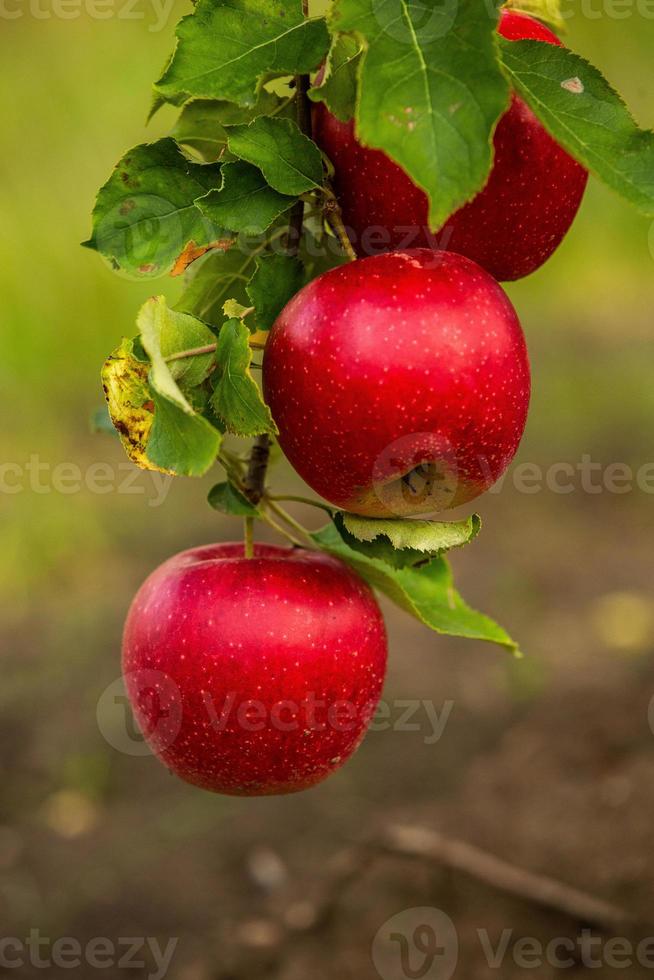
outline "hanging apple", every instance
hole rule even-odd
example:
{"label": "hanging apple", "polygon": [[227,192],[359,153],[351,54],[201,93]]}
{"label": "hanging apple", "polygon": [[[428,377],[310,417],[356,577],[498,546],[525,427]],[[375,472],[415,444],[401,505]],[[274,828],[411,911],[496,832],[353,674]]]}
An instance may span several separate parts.
{"label": "hanging apple", "polygon": [[279,430],[280,445],[296,470],[319,495],[348,511],[369,516],[414,516],[438,512],[468,502],[489,488],[503,473],[516,452],[525,425],[530,393],[530,374],[524,337],[516,314],[501,287],[473,261],[452,253],[420,249],[360,259],[321,275],[302,289],[286,306],[272,328],[263,361],[263,390]]}
{"label": "hanging apple", "polygon": [[358,747],[378,702],[384,680],[387,651],[385,625],[371,590],[348,566],[327,554],[258,544],[246,559],[242,542],[193,548],[168,560],[147,579],[135,597],[126,622],[123,646],[123,674],[135,715],[154,753],[167,767],[189,783],[217,792],[245,796],[291,793],[314,786],[342,765]]}
{"label": "hanging apple", "polygon": [[[334,165],[334,188],[354,247],[358,255],[369,255],[390,249],[426,246],[451,250],[473,259],[501,282],[525,277],[541,266],[559,246],[577,214],[587,182],[587,171],[559,146],[521,98],[513,94],[510,107],[497,124],[494,139],[495,160],[486,186],[472,201],[456,212],[436,234],[428,228],[428,201],[425,192],[383,152],[363,146],[355,136],[353,121],[342,122],[330,113],[323,102],[314,109],[314,138]],[[523,13],[503,11],[498,31],[509,40],[531,39],[560,46],[560,40],[548,27]]]}

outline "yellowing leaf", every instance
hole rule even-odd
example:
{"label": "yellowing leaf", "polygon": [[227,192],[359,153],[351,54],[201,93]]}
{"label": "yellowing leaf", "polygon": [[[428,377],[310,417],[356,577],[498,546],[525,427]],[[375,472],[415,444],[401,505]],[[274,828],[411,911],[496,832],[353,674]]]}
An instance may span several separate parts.
{"label": "yellowing leaf", "polygon": [[199,246],[193,241],[189,242],[177,259],[170,273],[170,277],[176,277],[184,274],[190,265],[198,259],[202,257],[208,252],[214,250],[226,251],[232,245],[234,240],[230,238],[226,238],[217,240],[207,245]]}
{"label": "yellowing leaf", "polygon": [[146,455],[146,448],[153,421],[153,404],[147,381],[149,365],[137,359],[133,353],[133,341],[124,338],[121,344],[104,363],[101,374],[103,387],[111,420],[119,435],[124,448],[129,458],[141,468],[170,473],[171,471],[153,464]]}

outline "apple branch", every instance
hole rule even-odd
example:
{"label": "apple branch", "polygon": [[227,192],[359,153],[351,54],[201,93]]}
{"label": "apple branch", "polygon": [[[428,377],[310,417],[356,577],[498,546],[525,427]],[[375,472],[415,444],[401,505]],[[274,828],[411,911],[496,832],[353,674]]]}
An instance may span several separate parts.
{"label": "apple branch", "polygon": [[[266,433],[257,437],[251,451],[244,486],[246,496],[255,506],[259,503],[265,492],[265,480],[270,453],[271,439]],[[309,75],[299,75],[295,77],[297,122],[300,129],[307,136],[311,137],[311,111],[307,95],[310,84]],[[286,248],[287,255],[296,256],[299,251],[304,221],[304,203],[300,198],[294,206],[290,215]],[[308,17],[308,0],[303,0],[303,14]]]}
{"label": "apple branch", "polygon": [[258,505],[264,493],[265,480],[270,452],[270,437],[266,434],[261,434],[254,442],[250,455],[244,483],[244,492],[253,505]]}

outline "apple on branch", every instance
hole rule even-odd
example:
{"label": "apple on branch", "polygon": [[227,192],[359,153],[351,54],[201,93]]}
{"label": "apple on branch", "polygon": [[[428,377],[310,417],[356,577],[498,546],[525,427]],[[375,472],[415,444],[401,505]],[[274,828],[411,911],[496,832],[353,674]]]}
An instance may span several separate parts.
{"label": "apple on branch", "polygon": [[[334,187],[351,241],[358,255],[368,255],[391,249],[428,246],[453,251],[473,259],[500,281],[520,279],[538,269],[560,245],[578,212],[589,173],[557,144],[523,100],[513,93],[510,106],[497,125],[494,138],[495,159],[489,178],[482,191],[448,220],[435,234],[429,230],[427,197],[402,168],[381,151],[363,146],[355,135],[354,121],[341,122],[321,102],[314,107],[314,137],[334,166]],[[507,40],[535,40],[560,46],[559,38],[543,24],[526,15],[510,11],[502,11],[499,31]]]}
{"label": "apple on branch", "polygon": [[530,374],[525,341],[519,320],[504,291],[487,272],[467,258],[447,252],[419,249],[360,259],[323,274],[304,287],[284,308],[271,329],[263,360],[263,391],[278,428],[280,444],[292,465],[313,490],[343,510],[374,517],[429,515],[469,502],[489,488],[500,477],[515,454],[525,426],[530,394]]}
{"label": "apple on branch", "polygon": [[198,547],[174,556],[151,574],[134,598],[126,623],[123,644],[123,674],[133,710],[151,749],[172,772],[198,787],[231,795],[250,796],[297,792],[317,784],[341,766],[359,746],[379,700],[386,670],[387,644],[383,618],[370,588],[344,562],[322,553],[257,544],[253,556],[246,559],[242,542]]}

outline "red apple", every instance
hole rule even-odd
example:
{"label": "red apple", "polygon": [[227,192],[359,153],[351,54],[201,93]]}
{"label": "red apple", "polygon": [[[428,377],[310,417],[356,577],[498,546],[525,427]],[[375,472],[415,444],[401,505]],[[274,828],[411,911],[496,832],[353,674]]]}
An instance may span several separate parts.
{"label": "red apple", "polygon": [[[554,141],[526,104],[514,94],[509,109],[499,121],[494,138],[495,159],[487,185],[473,200],[452,216],[437,234],[429,232],[427,196],[400,167],[381,151],[366,148],[355,138],[353,121],[342,123],[320,103],[314,109],[314,138],[335,166],[334,187],[342,208],[343,218],[358,255],[369,255],[390,249],[424,246],[448,249],[475,260],[498,280],[514,280],[532,273],[546,261],[565,237],[579,208],[587,181],[588,172]],[[523,14],[503,11],[499,31],[509,40],[532,39],[559,45],[559,39],[546,26]]]}
{"label": "red apple", "polygon": [[530,390],[530,374],[524,337],[513,306],[495,280],[471,260],[452,253],[420,249],[360,259],[323,274],[304,287],[285,307],[271,329],[263,360],[264,393],[279,429],[279,442],[291,463],[310,486],[330,502],[349,511],[370,516],[424,515],[465,503],[484,491],[501,475],[516,452],[526,420]]}
{"label": "red apple", "polygon": [[139,724],[152,750],[168,768],[190,783],[215,792],[247,796],[296,792],[317,784],[344,763],[360,743],[380,697],[387,656],[386,633],[381,613],[370,589],[353,571],[335,558],[305,550],[256,545],[254,558],[245,558],[243,544],[231,543],[194,548],[172,557],[152,573],[137,593],[127,618],[123,644],[123,671],[128,694]]}

